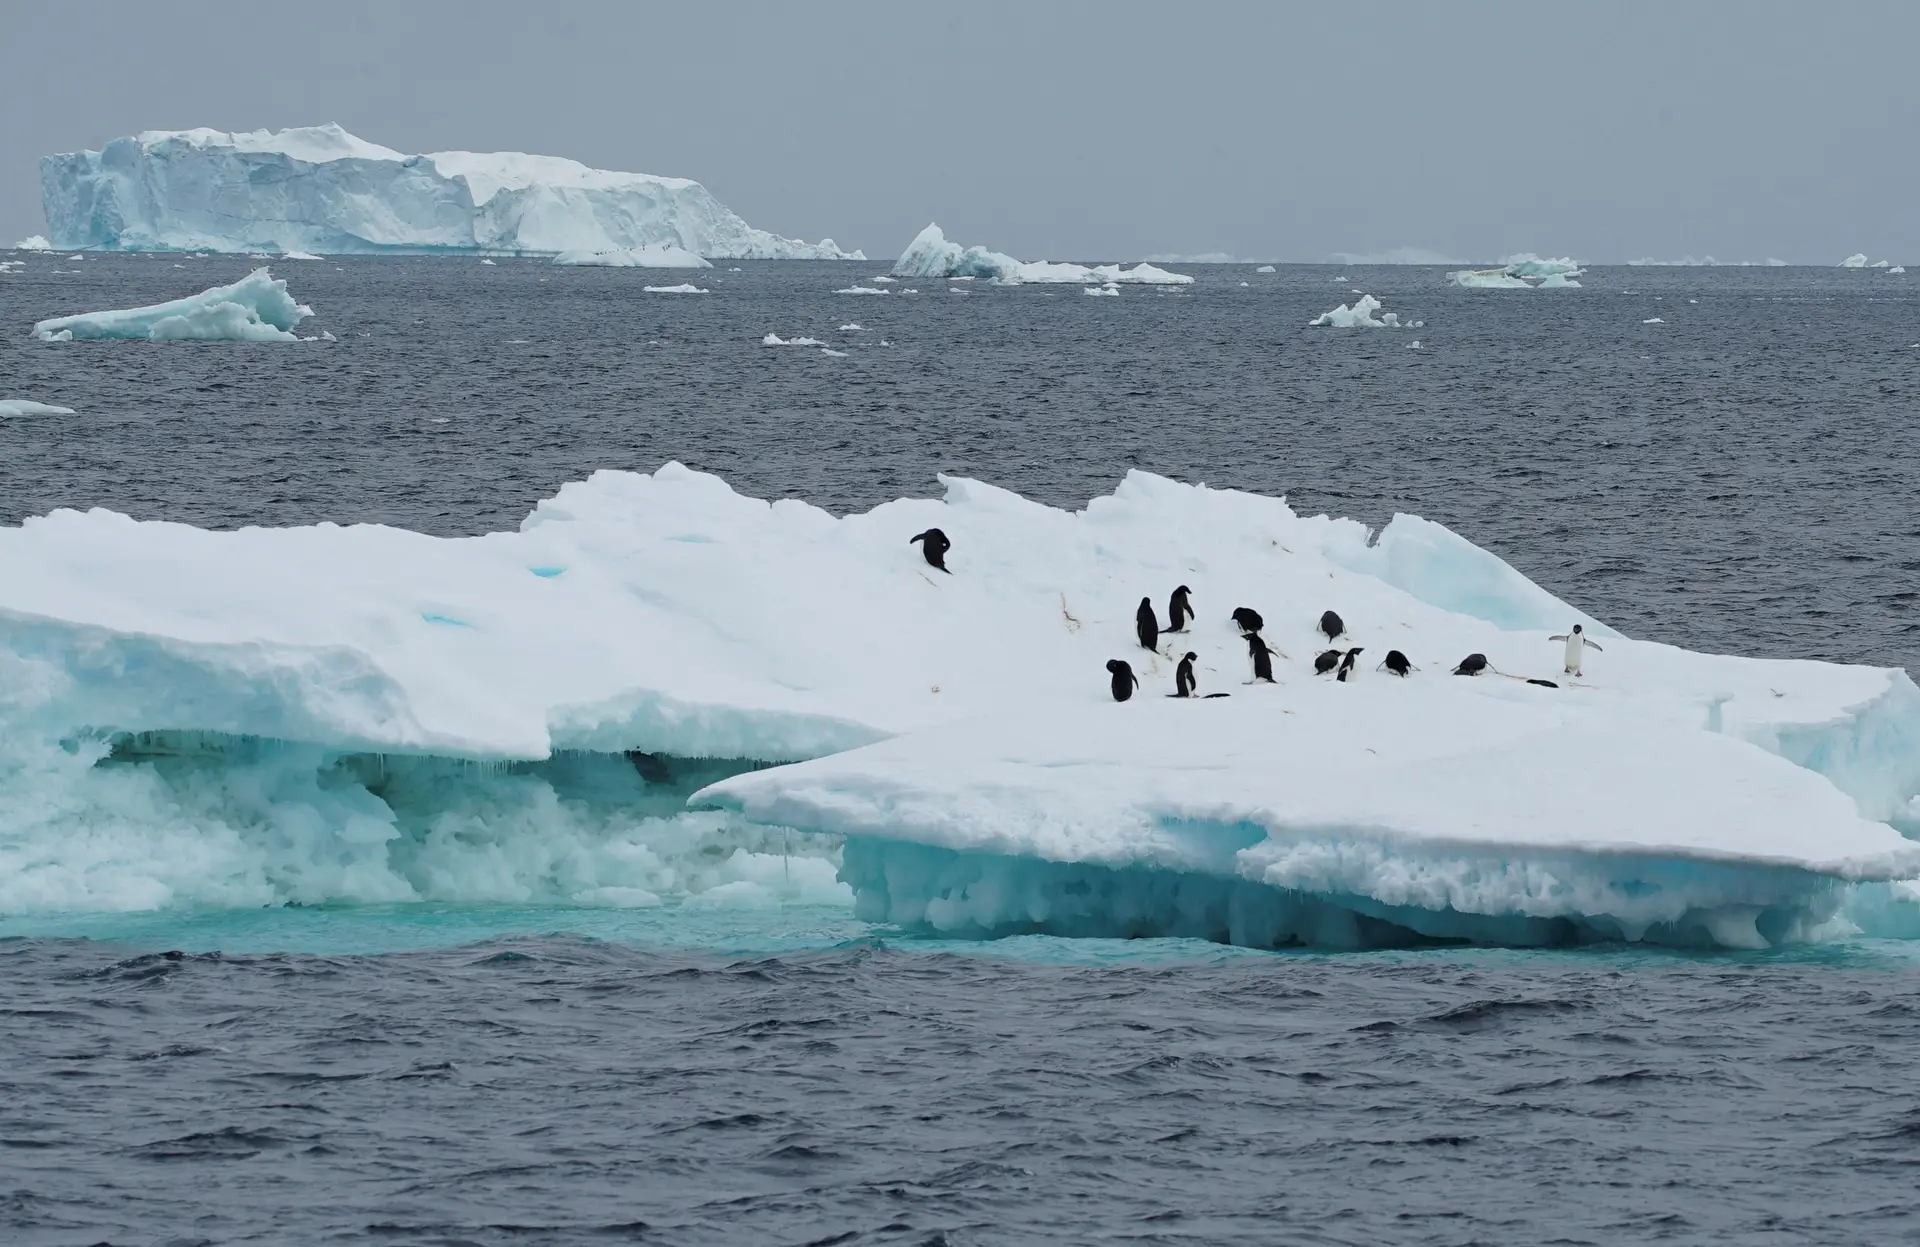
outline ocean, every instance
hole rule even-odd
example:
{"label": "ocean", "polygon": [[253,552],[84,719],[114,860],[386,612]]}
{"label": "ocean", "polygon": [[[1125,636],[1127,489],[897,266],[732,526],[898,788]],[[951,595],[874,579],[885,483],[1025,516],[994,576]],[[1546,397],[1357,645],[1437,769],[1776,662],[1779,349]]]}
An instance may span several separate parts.
{"label": "ocean", "polygon": [[[0,913],[0,1241],[28,1244],[427,1243],[1858,1243],[1911,1241],[1920,1230],[1920,1102],[1907,1090],[1920,1010],[1914,943],[1864,940],[1763,953],[1691,955],[1620,945],[1551,952],[1448,948],[1357,954],[1255,952],[1190,941],[940,940],[856,921],[849,906],[816,896],[775,906],[677,905],[638,911],[496,901]],[[798,497],[840,513],[939,490],[936,473],[976,477],[1055,505],[1082,505],[1134,466],[1379,524],[1402,510],[1438,520],[1624,633],[1701,650],[1920,667],[1915,602],[1920,302],[1903,276],[1838,269],[1592,268],[1577,291],[1459,291],[1432,268],[1193,266],[1195,285],[1087,299],[1076,289],[904,280],[883,297],[834,294],[885,264],[741,263],[694,275],[706,295],[645,294],[683,276],[442,257],[273,262],[335,340],[290,345],[36,343],[26,331],[40,317],[170,299],[243,275],[248,259],[39,255],[0,283],[0,396],[69,406],[77,416],[0,418],[0,522],[93,505],[205,527],[377,522],[451,535],[513,528],[538,499],[600,467],[650,470],[674,458],[759,497]],[[1358,290],[1421,328],[1371,331],[1304,328]],[[764,335],[817,338],[821,347],[763,346]]]}

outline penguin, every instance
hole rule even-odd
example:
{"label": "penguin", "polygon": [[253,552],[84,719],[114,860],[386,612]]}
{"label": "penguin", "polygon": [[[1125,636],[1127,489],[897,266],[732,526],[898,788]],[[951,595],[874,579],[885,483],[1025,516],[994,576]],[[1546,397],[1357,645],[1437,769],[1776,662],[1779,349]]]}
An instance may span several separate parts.
{"label": "penguin", "polygon": [[1469,676],[1476,676],[1488,668],[1489,664],[1484,654],[1478,653],[1473,653],[1465,657],[1453,671],[1454,675]]}
{"label": "penguin", "polygon": [[1314,667],[1316,675],[1324,675],[1335,670],[1341,661],[1342,651],[1335,649],[1330,649],[1319,654],[1314,661]]}
{"label": "penguin", "polygon": [[1253,681],[1274,682],[1271,658],[1273,652],[1256,632],[1245,633],[1253,666]]}
{"label": "penguin", "polygon": [[1258,613],[1250,608],[1242,607],[1235,609],[1232,613],[1232,619],[1241,629],[1243,633],[1257,633],[1263,629],[1263,619]]}
{"label": "penguin", "polygon": [[1136,612],[1136,634],[1141,648],[1157,652],[1159,629],[1150,598],[1143,597]]}
{"label": "penguin", "polygon": [[909,544],[923,543],[923,556],[929,565],[946,573],[951,574],[944,562],[945,554],[951,547],[951,542],[941,529],[935,527],[927,530],[910,538]]}
{"label": "penguin", "polygon": [[1139,682],[1129,663],[1122,660],[1114,659],[1107,662],[1106,666],[1111,676],[1111,688],[1113,699],[1117,702],[1123,702],[1130,699]]}
{"label": "penguin", "polygon": [[1414,669],[1403,652],[1396,649],[1389,651],[1381,666],[1394,675],[1404,678]]}
{"label": "penguin", "polygon": [[1176,692],[1170,696],[1178,698],[1190,698],[1195,695],[1196,687],[1194,672],[1194,663],[1198,657],[1196,652],[1187,652],[1180,661],[1176,670]]}
{"label": "penguin", "polygon": [[1359,654],[1363,652],[1361,647],[1353,647],[1347,651],[1339,666],[1336,678],[1338,682],[1346,682],[1354,669],[1356,660]]}
{"label": "penguin", "polygon": [[1344,623],[1339,615],[1331,610],[1326,610],[1320,618],[1319,629],[1326,637],[1329,643],[1345,633]]}
{"label": "penguin", "polygon": [[1190,589],[1183,584],[1174,590],[1169,601],[1169,626],[1167,631],[1171,633],[1186,633],[1188,622],[1195,616],[1190,601]]}
{"label": "penguin", "polygon": [[1580,676],[1584,649],[1589,648],[1603,652],[1602,647],[1585,637],[1581,624],[1575,624],[1569,634],[1559,634],[1549,637],[1553,641],[1565,641],[1564,668],[1565,673]]}
{"label": "penguin", "polygon": [[1559,688],[1558,684],[1550,680],[1539,678],[1529,678],[1525,681],[1530,684],[1550,688]]}

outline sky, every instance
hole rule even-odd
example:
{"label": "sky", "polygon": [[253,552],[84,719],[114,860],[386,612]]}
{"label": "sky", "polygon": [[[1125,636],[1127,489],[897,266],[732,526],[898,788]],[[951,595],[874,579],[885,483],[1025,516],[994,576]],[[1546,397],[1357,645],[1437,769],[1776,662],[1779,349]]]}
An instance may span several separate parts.
{"label": "sky", "polygon": [[36,160],[147,129],[271,129],[336,121],[363,138],[404,151],[517,150],[571,157],[595,166],[695,178],[755,227],[892,257],[930,220],[954,239],[1031,259],[1127,260],[1185,253],[1297,262],[1407,248],[1468,262],[1530,251],[1602,263],[1689,256],[1831,264],[1850,253],[1919,262],[1920,5],[1907,0],[1547,3],[1033,2],[684,3],[335,0],[323,7],[180,0],[154,6],[0,4],[0,244],[44,230]]}

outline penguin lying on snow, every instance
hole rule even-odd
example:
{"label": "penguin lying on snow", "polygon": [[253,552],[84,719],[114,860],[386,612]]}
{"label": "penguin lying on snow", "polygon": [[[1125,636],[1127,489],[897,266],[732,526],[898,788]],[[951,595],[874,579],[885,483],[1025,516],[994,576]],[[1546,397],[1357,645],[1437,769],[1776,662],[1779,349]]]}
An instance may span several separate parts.
{"label": "penguin lying on snow", "polygon": [[1584,649],[1589,648],[1604,652],[1601,646],[1585,637],[1581,624],[1575,624],[1569,634],[1559,634],[1551,636],[1549,640],[1565,642],[1564,659],[1564,673],[1578,676],[1584,675],[1581,669]]}
{"label": "penguin lying on snow", "polygon": [[1259,613],[1250,608],[1244,607],[1238,607],[1232,613],[1232,619],[1239,626],[1243,633],[1258,633],[1263,628],[1263,620]]}
{"label": "penguin lying on snow", "polygon": [[946,573],[951,574],[944,562],[945,553],[951,548],[951,542],[940,528],[934,527],[910,538],[910,544],[922,543],[923,556],[929,565]]}
{"label": "penguin lying on snow", "polygon": [[1317,675],[1324,675],[1335,670],[1341,661],[1342,651],[1335,649],[1329,649],[1316,656],[1314,663],[1314,670]]}
{"label": "penguin lying on snow", "polygon": [[1380,666],[1395,675],[1404,678],[1408,676],[1413,667],[1403,652],[1396,649],[1389,651],[1384,661]]}
{"label": "penguin lying on snow", "polygon": [[1472,653],[1463,659],[1453,670],[1453,674],[1463,676],[1476,676],[1489,667],[1488,661],[1483,653]]}
{"label": "penguin lying on snow", "polygon": [[1338,614],[1331,610],[1326,610],[1320,618],[1318,628],[1326,637],[1329,643],[1345,633],[1344,622]]}
{"label": "penguin lying on snow", "polygon": [[1128,662],[1116,659],[1107,661],[1106,666],[1111,676],[1111,690],[1113,698],[1116,702],[1123,702],[1130,699],[1139,682]]}
{"label": "penguin lying on snow", "polygon": [[1169,623],[1167,631],[1171,633],[1186,633],[1188,622],[1195,616],[1190,601],[1190,589],[1184,584],[1174,589],[1169,602]]}
{"label": "penguin lying on snow", "polygon": [[1136,635],[1141,648],[1157,652],[1159,629],[1150,598],[1143,597],[1136,612]]}

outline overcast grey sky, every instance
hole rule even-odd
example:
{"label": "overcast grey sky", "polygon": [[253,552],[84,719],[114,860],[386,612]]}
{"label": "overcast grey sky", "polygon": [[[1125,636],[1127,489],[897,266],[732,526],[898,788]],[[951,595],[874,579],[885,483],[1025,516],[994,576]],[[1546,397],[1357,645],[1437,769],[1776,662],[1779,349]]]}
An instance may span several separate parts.
{"label": "overcast grey sky", "polygon": [[955,238],[1028,258],[1133,259],[1149,254],[1220,252],[1286,261],[1413,246],[1469,260],[1528,250],[1606,262],[1653,255],[1834,263],[1850,252],[1920,262],[1920,3],[1888,2],[1412,3],[816,3],[390,2],[49,5],[0,0],[0,244],[43,229],[36,158],[151,128],[257,129],[337,121],[362,137],[405,151],[512,149],[567,156],[598,166],[697,178],[754,226],[892,256],[930,219]]}

